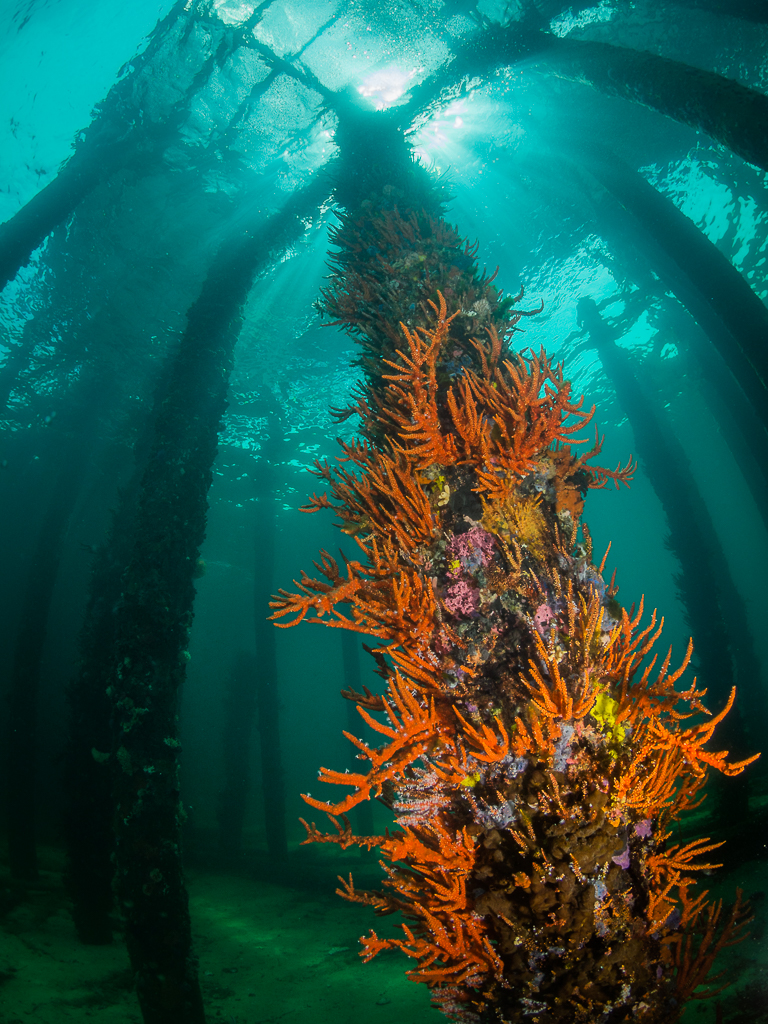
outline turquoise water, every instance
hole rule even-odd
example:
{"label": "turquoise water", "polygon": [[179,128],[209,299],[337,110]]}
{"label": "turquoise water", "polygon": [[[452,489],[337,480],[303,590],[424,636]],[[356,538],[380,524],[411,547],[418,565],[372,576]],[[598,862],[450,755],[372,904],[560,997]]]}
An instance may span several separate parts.
{"label": "turquoise water", "polygon": [[[333,903],[334,876],[350,867],[330,855],[301,859],[300,794],[313,790],[318,767],[348,763],[340,633],[308,626],[276,635],[283,780],[292,871],[275,881],[265,850],[262,753],[255,732],[246,757],[250,782],[241,858],[224,873],[217,857],[217,809],[225,772],[225,692],[238,654],[259,655],[265,567],[261,513],[270,502],[275,514],[274,561],[265,590],[287,587],[323,548],[354,550],[327,519],[298,512],[317,483],[307,472],[315,460],[335,457],[337,435],[354,436],[355,419],[337,427],[328,409],[347,405],[357,378],[355,345],[339,329],[323,324],[314,305],[327,276],[328,234],[334,223],[330,171],[337,150],[333,94],[347,90],[371,111],[395,109],[444,72],[450,58],[495,22],[522,23],[557,39],[600,42],[661,55],[765,93],[768,87],[768,24],[745,5],[632,3],[361,3],[336,0],[189,3],[7,0],[0,14],[0,222],[12,227],[80,151],[89,185],[60,197],[48,231],[32,243],[0,295],[0,490],[5,674],[12,686],[31,582],[49,565],[46,612],[31,641],[39,654],[34,772],[35,824],[45,886],[12,892],[0,921],[0,998],[8,998],[8,1020],[139,1020],[118,942],[103,962],[77,946],[61,888],[61,758],[66,736],[66,689],[76,672],[93,562],[143,454],[154,392],[217,252],[237,238],[258,237],[290,198],[315,181],[329,181],[288,244],[268,245],[241,312],[226,412],[220,429],[181,707],[182,785],[193,917],[210,1019],[371,1021],[410,1024],[438,1018],[421,986],[408,986],[395,956],[366,968],[355,960],[355,939],[371,925],[364,910]],[[583,317],[585,299],[595,302],[662,432],[676,441],[720,552],[716,572],[740,632],[725,656],[737,684],[748,753],[764,745],[768,659],[764,643],[768,570],[766,430],[758,392],[745,396],[734,368],[740,339],[667,243],[671,230],[662,215],[652,220],[603,181],[593,161],[615,161],[626,181],[646,183],[699,232],[703,254],[690,249],[691,264],[715,252],[735,269],[763,307],[768,297],[766,173],[696,126],[556,72],[536,53],[491,69],[469,67],[463,82],[412,109],[406,132],[418,160],[446,179],[451,196],[447,218],[473,241],[503,290],[542,310],[514,340],[560,358],[605,438],[601,463],[612,467],[635,452],[641,460],[631,489],[591,491],[585,511],[599,558],[609,541],[622,601],[660,608],[668,641],[681,656],[694,627],[689,602],[707,576],[686,580],[659,473],[638,450],[637,424]],[[726,899],[737,884],[755,898],[756,926],[731,967],[755,1003],[723,1003],[724,1021],[767,1020],[764,923],[765,850],[747,844],[717,886]],[[764,825],[768,792],[758,763],[749,812]],[[258,975],[247,972],[280,943],[266,934],[283,912],[289,937]],[[362,680],[374,688],[373,662],[361,651]],[[76,980],[65,980],[67,955],[80,959]],[[738,654],[750,649],[755,670],[746,676]],[[28,955],[52,942],[51,962]],[[713,1004],[704,1004],[700,1019],[715,1021]],[[68,503],[52,535],[50,515]]]}

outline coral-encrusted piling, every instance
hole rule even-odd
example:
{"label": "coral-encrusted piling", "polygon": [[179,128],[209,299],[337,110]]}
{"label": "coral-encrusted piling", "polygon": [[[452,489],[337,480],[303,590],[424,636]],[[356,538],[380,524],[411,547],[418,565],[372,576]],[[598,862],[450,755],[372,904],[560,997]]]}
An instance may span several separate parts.
{"label": "coral-encrusted piling", "polygon": [[[658,663],[652,652],[662,628],[656,617],[624,609],[597,564],[581,510],[587,489],[630,480],[633,465],[607,470],[593,464],[601,443],[583,452],[574,436],[593,418],[543,351],[514,354],[508,346],[521,312],[477,271],[475,254],[442,219],[409,206],[403,191],[385,184],[344,216],[336,235],[335,277],[323,305],[361,340],[364,380],[358,404],[363,440],[343,444],[339,467],[317,466],[327,491],[312,497],[306,511],[331,507],[360,547],[360,558],[341,565],[324,551],[317,580],[303,574],[296,593],[279,592],[273,618],[326,623],[376,637],[378,666],[388,681],[385,695],[351,694],[362,717],[382,738],[373,748],[347,734],[368,766],[355,774],[322,769],[320,779],[350,790],[337,802],[303,798],[332,821],[331,835],[308,823],[308,841],[377,847],[386,872],[384,893],[357,890],[351,878],[341,884],[344,898],[404,915],[401,938],[364,937],[364,957],[397,947],[411,959],[410,978],[429,984],[435,1001],[454,1020],[488,1022],[675,1021],[685,1000],[704,982],[718,949],[736,940],[745,916],[738,902],[728,915],[695,889],[697,872],[713,867],[709,840],[670,845],[671,824],[700,800],[708,768],[735,775],[746,766],[704,749],[723,714],[707,718],[695,682],[675,689],[692,651],[673,672],[669,654]],[[355,836],[346,814],[372,796],[389,804],[398,827],[383,836]]]}

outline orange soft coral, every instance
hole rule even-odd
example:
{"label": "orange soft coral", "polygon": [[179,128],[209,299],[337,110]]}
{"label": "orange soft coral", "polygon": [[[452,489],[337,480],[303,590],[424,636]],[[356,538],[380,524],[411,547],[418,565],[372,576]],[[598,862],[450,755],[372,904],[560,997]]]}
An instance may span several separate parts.
{"label": "orange soft coral", "polygon": [[[727,917],[694,892],[697,871],[713,866],[701,859],[717,847],[703,840],[669,848],[669,825],[695,804],[709,769],[735,775],[745,767],[705,748],[725,711],[706,722],[701,690],[675,688],[692,654],[673,672],[668,653],[657,670],[653,652],[662,625],[622,609],[591,558],[591,539],[580,520],[587,489],[630,481],[634,463],[610,471],[591,465],[602,443],[577,456],[574,434],[594,416],[573,399],[569,382],[543,352],[510,353],[508,341],[520,314],[493,289],[444,222],[415,213],[406,217],[382,201],[346,217],[338,234],[337,279],[324,298],[331,311],[361,338],[366,379],[358,406],[365,441],[343,444],[339,468],[316,467],[329,491],[313,497],[306,511],[333,508],[361,551],[360,560],[340,564],[323,552],[317,579],[303,574],[296,593],[281,591],[273,603],[275,619],[318,621],[364,633],[383,642],[374,652],[388,684],[384,695],[346,693],[381,740],[375,747],[347,734],[369,768],[353,774],[321,769],[321,781],[351,789],[339,800],[304,799],[331,818],[331,834],[307,823],[307,841],[378,848],[385,871],[384,894],[357,890],[351,878],[340,883],[343,898],[405,915],[401,938],[363,938],[364,959],[396,947],[414,962],[408,976],[430,985],[435,1002],[456,1020],[487,1022],[633,1020],[655,1024],[675,1020],[678,1006],[704,983],[717,951],[738,938],[745,914],[739,903]],[[398,828],[381,836],[355,836],[345,814],[372,796],[391,805]],[[392,326],[396,292],[400,311],[411,294],[417,321]],[[384,253],[377,266],[401,282],[385,296],[370,253]],[[405,273],[420,252],[423,276]]]}

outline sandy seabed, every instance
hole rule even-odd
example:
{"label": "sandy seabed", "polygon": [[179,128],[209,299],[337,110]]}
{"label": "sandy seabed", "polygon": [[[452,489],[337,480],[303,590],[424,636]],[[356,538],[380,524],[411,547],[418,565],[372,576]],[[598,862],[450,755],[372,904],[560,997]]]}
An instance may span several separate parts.
{"label": "sandy seabed", "polygon": [[[358,959],[358,938],[374,924],[370,909],[345,904],[333,894],[333,875],[323,872],[324,887],[284,885],[244,875],[198,868],[187,872],[195,947],[208,1019],[233,1024],[360,1024],[439,1024],[442,1016],[430,1007],[428,990],[405,979],[402,958],[392,954],[365,965]],[[55,1024],[87,1020],[91,1024],[141,1024],[126,951],[119,937],[109,946],[84,946],[78,942],[61,879],[61,852],[50,847],[41,852],[41,880],[20,890],[11,884],[6,871],[0,878],[5,910],[0,919],[0,1021],[4,1024]]]}

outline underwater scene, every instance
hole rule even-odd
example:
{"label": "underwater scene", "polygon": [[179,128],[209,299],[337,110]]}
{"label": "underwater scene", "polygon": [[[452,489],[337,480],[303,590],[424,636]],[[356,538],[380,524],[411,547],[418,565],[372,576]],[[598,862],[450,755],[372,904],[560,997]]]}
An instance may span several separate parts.
{"label": "underwater scene", "polygon": [[768,1024],[768,4],[763,0],[133,0],[5,0],[0,6],[0,604],[2,676],[0,710],[0,1024],[621,1024]]}

